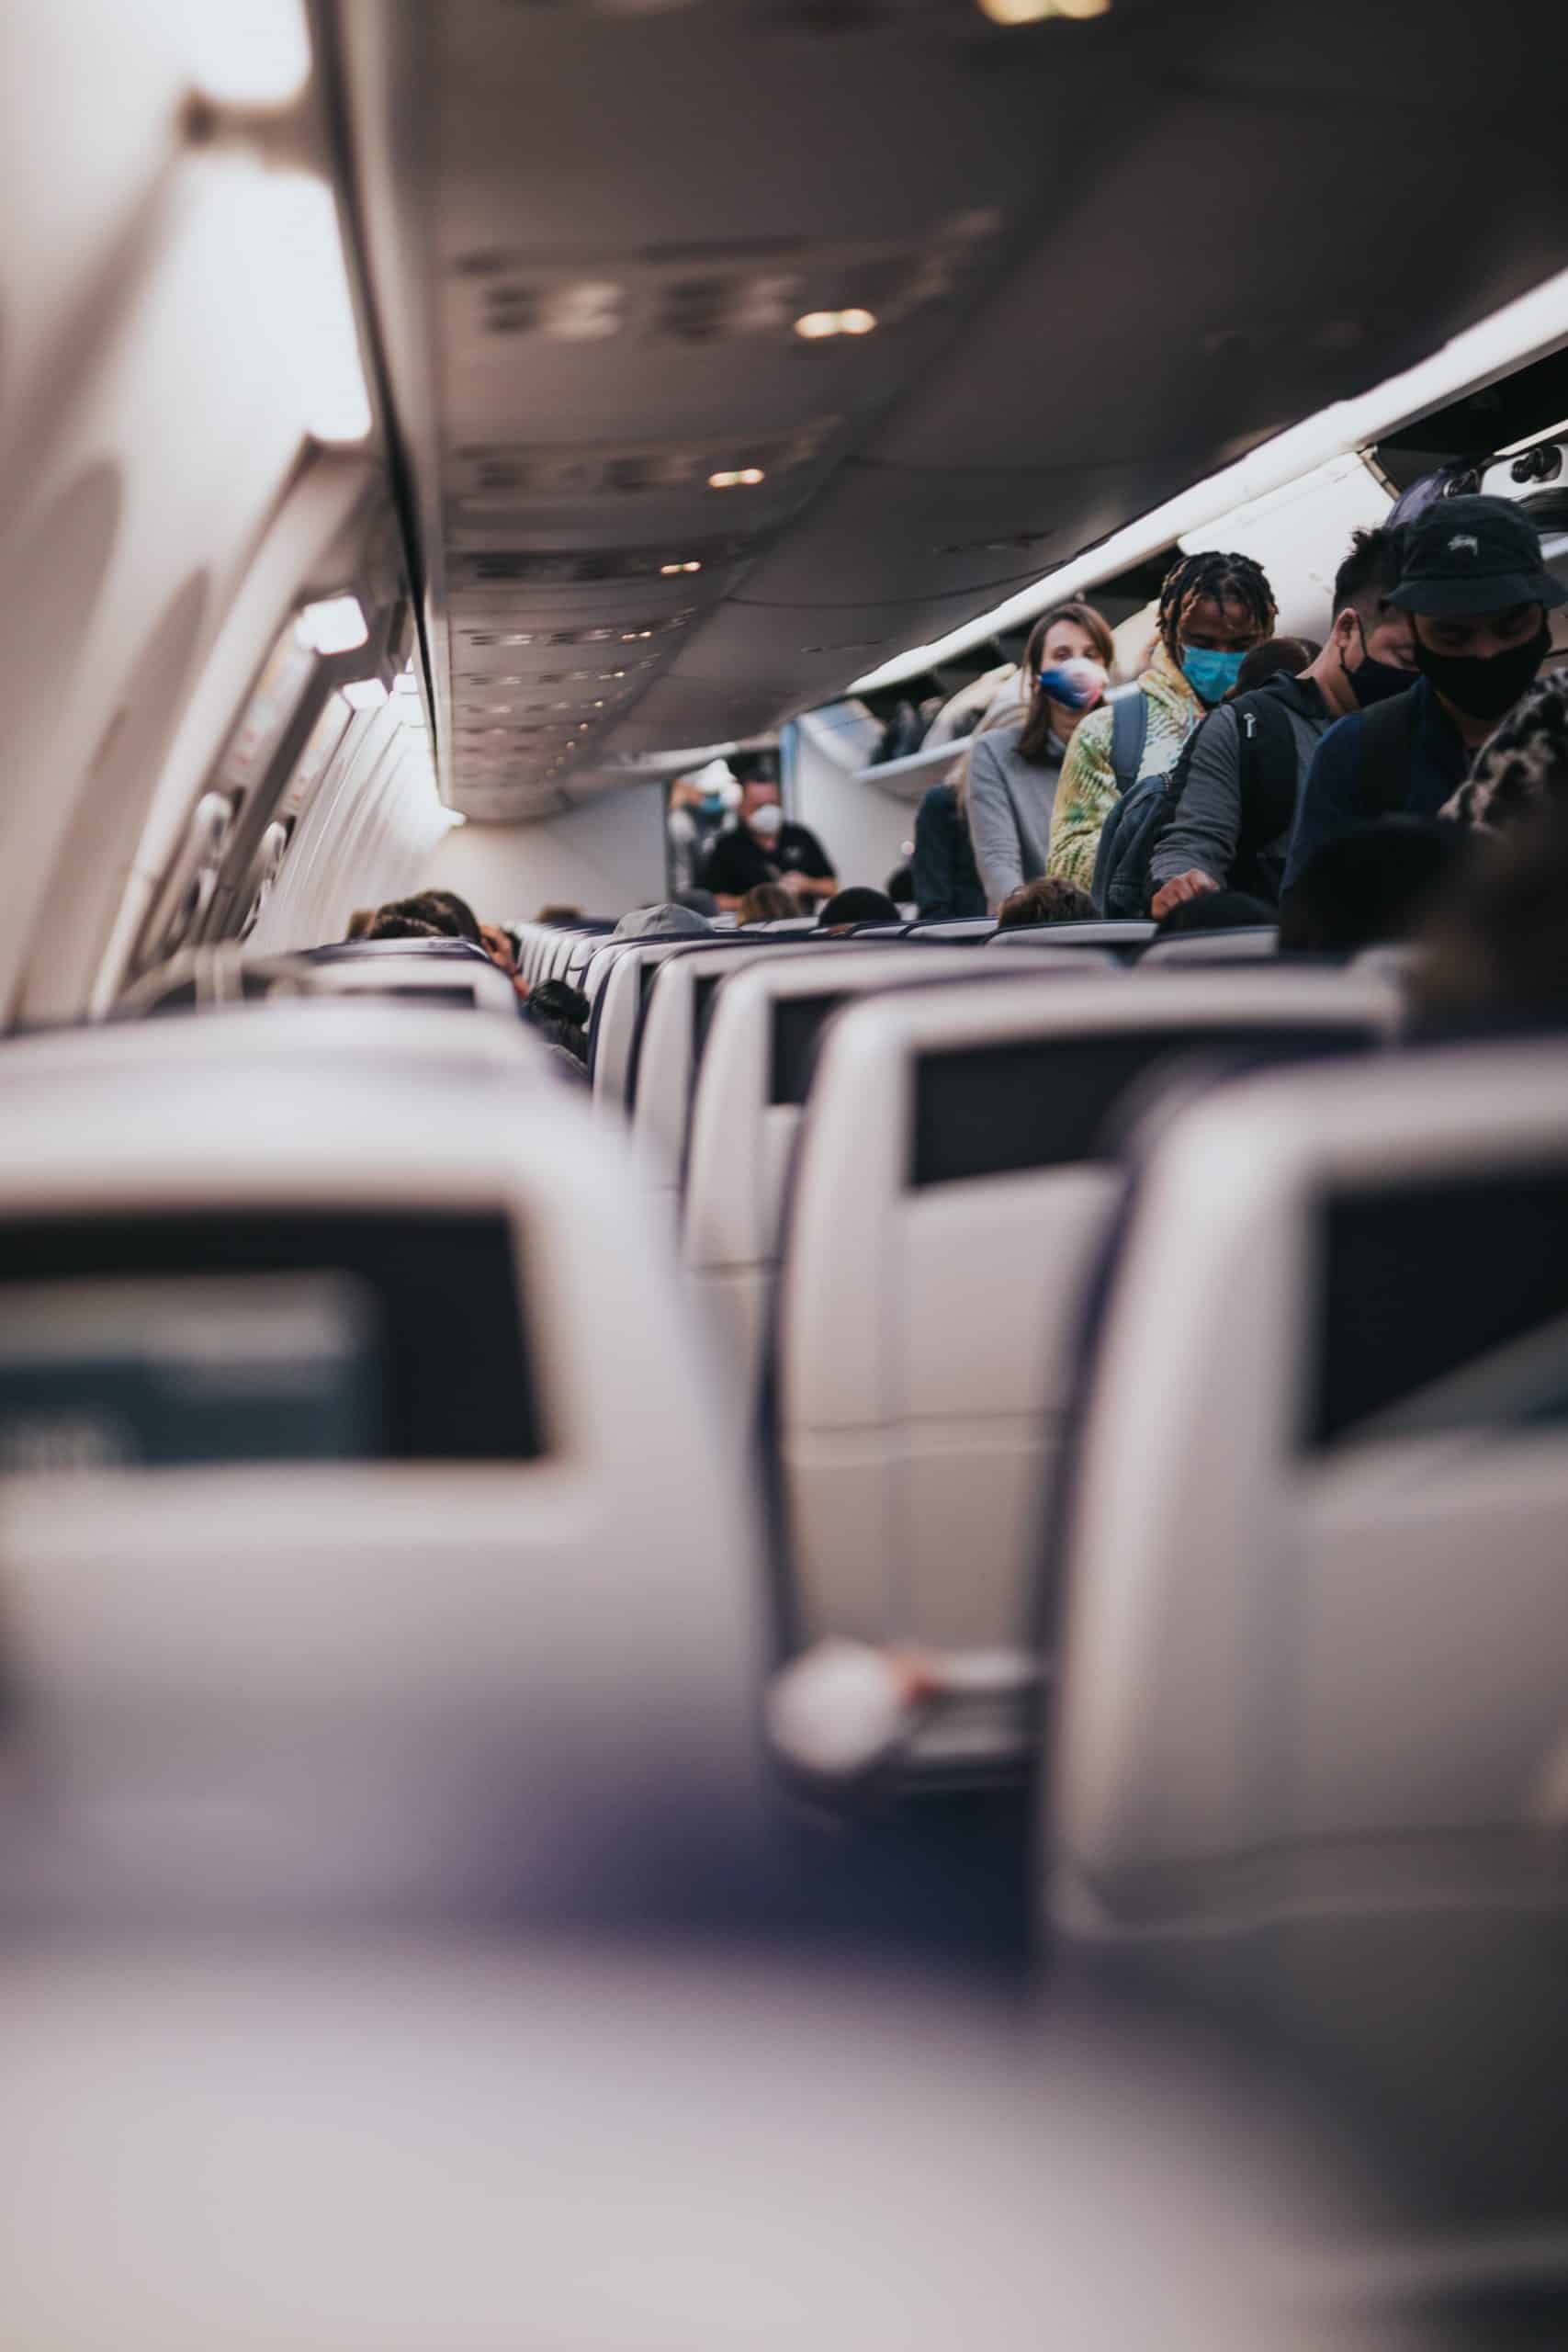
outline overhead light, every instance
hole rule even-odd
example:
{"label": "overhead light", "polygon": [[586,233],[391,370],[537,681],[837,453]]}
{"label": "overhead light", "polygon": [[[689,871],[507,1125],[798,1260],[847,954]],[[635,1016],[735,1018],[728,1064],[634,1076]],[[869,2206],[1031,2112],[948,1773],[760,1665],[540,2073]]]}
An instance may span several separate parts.
{"label": "overhead light", "polygon": [[298,630],[310,650],[324,657],[354,651],[368,642],[368,628],[363,608],[356,596],[347,594],[307,605],[299,616]]}
{"label": "overhead light", "polygon": [[764,469],[755,467],[748,467],[739,469],[714,472],[708,479],[708,486],[715,490],[724,490],[737,487],[760,485],[765,479]]}
{"label": "overhead light", "polygon": [[357,710],[379,707],[388,703],[390,697],[388,687],[380,679],[372,678],[347,682],[341,690],[351,707]]}
{"label": "overhead light", "polygon": [[863,308],[852,308],[835,311],[825,311],[807,313],[795,320],[795,333],[804,340],[828,339],[845,335],[859,336],[874,332],[879,323],[875,314]]}
{"label": "overhead light", "polygon": [[1013,26],[1053,18],[1086,20],[1108,14],[1112,0],[977,0],[981,12],[997,24]]}
{"label": "overhead light", "polygon": [[700,572],[703,567],[699,560],[689,560],[666,563],[660,567],[660,576],[669,577]]}
{"label": "overhead light", "polygon": [[202,96],[221,107],[268,108],[284,107],[299,96],[310,74],[311,51],[302,0],[186,0],[186,17],[192,54],[190,80]]}

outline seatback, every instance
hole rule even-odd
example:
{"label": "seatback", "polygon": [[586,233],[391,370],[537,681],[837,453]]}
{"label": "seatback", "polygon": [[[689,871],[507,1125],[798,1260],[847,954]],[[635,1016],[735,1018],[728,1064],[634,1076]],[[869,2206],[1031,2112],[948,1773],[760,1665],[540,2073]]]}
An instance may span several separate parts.
{"label": "seatback", "polygon": [[619,1124],[626,1114],[638,1026],[658,965],[668,956],[693,948],[690,937],[626,941],[604,965],[591,1012],[590,1057],[595,1107]]}
{"label": "seatback", "polygon": [[1151,922],[1087,920],[1079,922],[1015,926],[996,930],[984,944],[991,948],[1019,949],[1077,947],[1104,948],[1131,956],[1142,950],[1154,937],[1156,926]]}
{"label": "seatback", "polygon": [[1044,1856],[1048,1926],[1078,1953],[1265,2020],[1315,2081],[1349,2083],[1367,2126],[1412,2154],[1448,2212],[1561,2212],[1568,2067],[1562,1960],[1568,1920],[1568,1617],[1563,1587],[1568,1489],[1568,1049],[1496,1043],[1247,1080],[1184,1108],[1154,1144],[1113,1273],[1074,1474]]}
{"label": "seatback", "polygon": [[977,944],[984,944],[997,930],[995,917],[976,918],[921,918],[908,926],[908,934],[911,939],[945,941]]}
{"label": "seatback", "polygon": [[[735,1428],[623,1159],[570,1100],[510,1085],[505,1061],[245,1049],[276,1021],[294,1037],[332,1007],[232,1012],[155,1035],[28,1040],[0,1052],[7,1148],[0,1173],[0,1436],[7,1531],[0,1577],[8,1677],[28,1700],[0,1822],[9,1888],[150,1909],[424,1900],[430,1877],[557,1920],[582,1904],[638,1906],[698,1888],[710,1843],[736,1868],[761,1824],[753,1719],[760,1584]],[[383,1014],[385,1030],[447,1028],[435,1014]],[[192,1083],[198,1032],[219,1047]]]}
{"label": "seatback", "polygon": [[[756,1375],[775,1266],[785,1182],[819,1038],[835,1012],[864,994],[902,987],[972,981],[989,968],[944,950],[923,954],[913,942],[897,942],[839,954],[827,970],[818,959],[763,961],[728,979],[715,1001],[692,1107],[683,1217],[683,1251],[694,1281],[731,1344],[737,1366],[749,1384]],[[1080,956],[1040,966],[1040,970],[1082,971]]]}
{"label": "seatback", "polygon": [[710,1007],[721,980],[750,965],[773,956],[796,957],[846,953],[846,943],[830,939],[768,938],[753,942],[739,936],[733,943],[701,944],[664,959],[653,976],[641,1010],[629,1082],[633,1131],[646,1172],[657,1190],[674,1194],[681,1186],[693,1086]]}
{"label": "seatback", "polygon": [[1243,1929],[1261,1918],[1395,1907],[1415,1891],[1545,1892],[1527,1836],[1552,1781],[1563,1822],[1568,1633],[1562,1578],[1568,1479],[1568,1052],[1561,1046],[1492,1044],[1249,1079],[1189,1106],[1158,1139],[1143,1171],[1100,1332],[1065,1542],[1065,1614],[1050,1833],[1054,1911],[1108,1938]]}
{"label": "seatback", "polygon": [[1269,924],[1185,933],[1153,940],[1139,960],[1145,965],[1201,965],[1267,960],[1279,953],[1278,927]]}
{"label": "seatback", "polygon": [[822,1046],[796,1170],[779,1288],[776,1449],[800,1638],[836,1634],[960,1651],[1025,1645],[1042,1502],[1055,1471],[1071,1394],[1076,1335],[1089,1273],[1120,1193],[1110,1122],[1135,1087],[1169,1057],[1227,1046],[1256,1053],[1361,1044],[1393,1023],[1398,1001],[1385,985],[1314,974],[1250,975],[1245,992],[1223,975],[1118,974],[1038,985],[1003,976],[981,985],[879,996],[838,1016]]}
{"label": "seatback", "polygon": [[509,977],[479,950],[453,955],[429,942],[394,943],[406,947],[404,955],[348,956],[312,963],[286,956],[245,959],[245,974],[270,983],[279,995],[299,992],[319,996],[363,994],[455,1010],[478,1010],[499,1014],[515,1023],[520,1007]]}

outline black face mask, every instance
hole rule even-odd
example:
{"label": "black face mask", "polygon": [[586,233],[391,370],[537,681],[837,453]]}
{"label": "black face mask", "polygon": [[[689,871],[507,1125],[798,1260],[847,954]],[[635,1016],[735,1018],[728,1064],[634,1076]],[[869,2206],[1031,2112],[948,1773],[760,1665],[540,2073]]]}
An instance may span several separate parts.
{"label": "black face mask", "polygon": [[1500,719],[1511,709],[1530,684],[1551,648],[1551,631],[1544,619],[1536,635],[1527,642],[1495,655],[1483,657],[1447,655],[1433,651],[1416,636],[1416,653],[1418,667],[1436,690],[1469,718],[1489,721]]}
{"label": "black face mask", "polygon": [[1361,663],[1353,670],[1345,665],[1350,688],[1359,707],[1366,708],[1409,690],[1415,682],[1416,673],[1371,656],[1364,627],[1358,616],[1363,656]]}

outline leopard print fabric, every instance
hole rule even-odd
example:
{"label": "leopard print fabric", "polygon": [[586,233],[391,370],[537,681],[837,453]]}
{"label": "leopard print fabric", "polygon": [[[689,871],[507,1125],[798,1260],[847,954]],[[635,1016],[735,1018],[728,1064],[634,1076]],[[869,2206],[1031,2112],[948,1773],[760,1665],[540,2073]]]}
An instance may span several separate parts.
{"label": "leopard print fabric", "polygon": [[1568,799],[1568,673],[1560,671],[1532,686],[1478,752],[1469,776],[1441,808],[1441,816],[1485,831],[1501,832],[1538,808],[1547,797]]}

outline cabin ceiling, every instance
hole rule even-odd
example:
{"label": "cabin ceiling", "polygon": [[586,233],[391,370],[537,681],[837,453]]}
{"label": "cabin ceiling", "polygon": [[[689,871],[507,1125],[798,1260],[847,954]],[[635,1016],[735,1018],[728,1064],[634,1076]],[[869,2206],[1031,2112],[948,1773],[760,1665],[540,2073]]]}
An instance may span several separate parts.
{"label": "cabin ceiling", "polygon": [[[1561,0],[1518,0],[1489,14],[1481,49],[1469,0],[1118,0],[1103,17],[1002,28],[961,0],[319,0],[318,25],[335,72],[369,305],[378,328],[431,650],[444,791],[470,818],[526,821],[622,780],[627,757],[760,733],[905,648],[945,632],[1287,424],[1411,363],[1568,260],[1559,123],[1533,95],[1565,47]],[[875,331],[807,341],[797,319],[867,311]],[[714,489],[712,475],[750,471],[763,480]]]}

